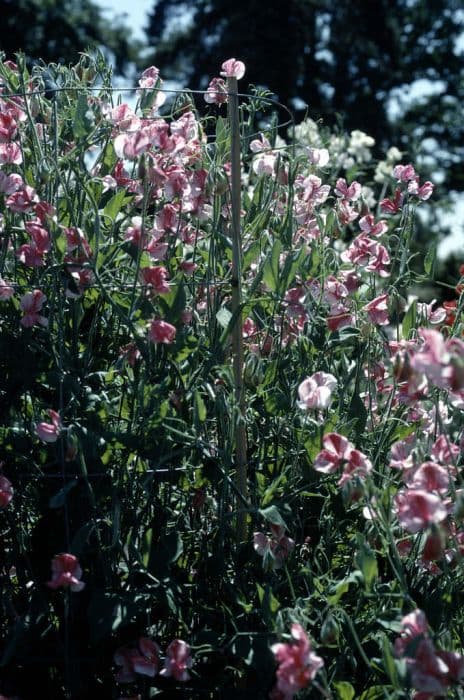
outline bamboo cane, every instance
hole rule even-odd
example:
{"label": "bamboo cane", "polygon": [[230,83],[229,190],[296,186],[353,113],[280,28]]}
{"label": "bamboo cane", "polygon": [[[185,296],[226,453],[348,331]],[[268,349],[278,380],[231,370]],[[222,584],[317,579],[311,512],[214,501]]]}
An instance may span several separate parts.
{"label": "bamboo cane", "polygon": [[241,237],[240,224],[241,202],[241,172],[239,108],[237,78],[233,77],[227,77],[227,88],[229,96],[228,107],[231,141],[231,201],[232,223],[231,227],[233,244],[232,253],[232,314],[236,319],[231,332],[232,340],[234,382],[235,386],[235,403],[237,411],[234,425],[235,437],[236,487],[242,497],[241,502],[238,506],[237,527],[237,541],[245,541],[247,533],[246,514],[243,508],[243,500],[248,501],[247,467],[247,451],[246,410],[245,393],[243,383],[243,372],[244,360],[242,327],[243,323],[241,306],[242,302],[241,275]]}

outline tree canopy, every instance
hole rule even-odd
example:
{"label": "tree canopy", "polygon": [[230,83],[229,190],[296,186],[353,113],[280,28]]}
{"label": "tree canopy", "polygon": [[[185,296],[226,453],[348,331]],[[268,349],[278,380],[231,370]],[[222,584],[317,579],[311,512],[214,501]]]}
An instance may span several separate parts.
{"label": "tree canopy", "polygon": [[[207,86],[208,78],[216,75],[221,61],[233,55],[247,63],[248,82],[269,87],[283,103],[297,108],[304,103],[312,117],[321,117],[329,126],[341,118],[344,128],[364,130],[375,138],[379,148],[393,144],[410,151],[422,143],[422,153],[431,166],[442,170],[446,189],[464,190],[464,177],[459,165],[464,155],[464,126],[460,115],[464,92],[463,48],[464,14],[455,0],[373,0],[361,3],[344,0],[333,3],[326,0],[269,0],[264,7],[260,0],[198,0],[194,2],[158,0],[150,14],[147,35],[149,44],[154,47],[153,60],[165,76],[195,87]],[[404,100],[409,85],[413,90],[411,100]]]}
{"label": "tree canopy", "polygon": [[130,29],[123,25],[122,20],[110,25],[105,19],[99,6],[90,0],[0,0],[0,15],[2,19],[0,26],[0,46],[8,58],[14,58],[14,54],[19,51],[24,52],[31,61],[42,59],[45,63],[52,62],[68,63],[77,61],[79,51],[95,47],[106,47],[113,55],[117,72],[123,72],[130,61],[135,57],[136,45],[131,39]]}

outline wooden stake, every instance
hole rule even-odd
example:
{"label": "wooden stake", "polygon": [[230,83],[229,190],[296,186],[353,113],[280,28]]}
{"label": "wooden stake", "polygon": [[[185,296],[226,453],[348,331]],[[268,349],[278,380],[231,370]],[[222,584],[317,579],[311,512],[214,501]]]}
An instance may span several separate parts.
{"label": "wooden stake", "polygon": [[241,229],[240,225],[241,205],[241,161],[240,134],[238,90],[236,77],[227,77],[227,90],[229,94],[228,111],[231,139],[231,187],[232,237],[233,244],[232,257],[232,313],[236,320],[231,332],[232,336],[233,366],[235,389],[235,403],[237,411],[234,428],[235,436],[236,487],[242,498],[238,506],[239,512],[237,518],[237,541],[245,541],[247,534],[246,513],[244,509],[244,501],[248,501],[247,464],[246,404],[243,382],[244,354],[243,349],[243,323],[241,306],[242,302],[241,275]]}

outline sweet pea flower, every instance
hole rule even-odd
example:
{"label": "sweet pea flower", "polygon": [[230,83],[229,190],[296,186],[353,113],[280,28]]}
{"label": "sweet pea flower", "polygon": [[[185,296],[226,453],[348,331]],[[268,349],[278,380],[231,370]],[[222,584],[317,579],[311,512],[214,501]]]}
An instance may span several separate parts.
{"label": "sweet pea flower", "polygon": [[4,476],[0,474],[0,510],[6,508],[12,500],[14,492],[11,482]]}
{"label": "sweet pea flower", "polygon": [[434,523],[437,524],[443,521],[448,515],[448,510],[441,497],[436,494],[428,492],[422,489],[415,488],[401,489],[395,497],[395,508],[397,516],[401,526],[409,532],[414,534]]}
{"label": "sweet pea flower", "polygon": [[212,104],[221,105],[228,101],[227,88],[225,81],[221,78],[216,77],[211,80],[205,93],[204,94],[204,99],[208,104]]}
{"label": "sweet pea flower", "polygon": [[82,570],[79,564],[77,557],[69,553],[61,553],[53,558],[51,566],[52,570],[52,577],[51,581],[47,582],[47,586],[55,590],[61,587],[68,588],[74,592],[79,592],[85,587],[85,583],[80,580],[82,574]]}
{"label": "sweet pea flower", "polygon": [[415,170],[412,164],[403,165],[399,164],[399,165],[395,166],[393,170],[393,175],[397,180],[399,182],[408,182],[417,178]]}
{"label": "sweet pea flower", "polygon": [[13,164],[20,165],[23,161],[22,153],[19,144],[13,142],[8,143],[0,143],[0,164]]}
{"label": "sweet pea flower", "polygon": [[286,558],[294,548],[295,544],[294,540],[285,535],[285,527],[272,524],[270,526],[273,535],[270,538],[260,531],[253,534],[253,546],[255,551],[264,558],[264,566],[271,562],[270,568],[277,569],[282,567]]}
{"label": "sweet pea flower", "polygon": [[417,691],[414,697],[422,700],[428,700],[438,696],[448,696],[447,690],[450,685],[460,682],[464,676],[464,658],[460,654],[436,649],[430,637],[427,622],[424,614],[421,610],[417,609],[403,618],[401,622],[402,628],[400,637],[395,640],[394,648],[396,656],[404,658],[410,677],[412,687]]}
{"label": "sweet pea flower", "polygon": [[154,319],[151,323],[149,328],[148,335],[149,340],[155,344],[170,344],[174,342],[176,334],[176,328],[169,323],[160,319]]}
{"label": "sweet pea flower", "polygon": [[51,419],[51,423],[42,422],[37,424],[36,428],[36,432],[40,440],[47,443],[53,443],[57,441],[62,427],[60,416],[56,411],[49,409],[47,412]]}
{"label": "sweet pea flower", "polygon": [[143,281],[147,286],[151,287],[156,294],[164,294],[169,293],[169,286],[166,281],[168,277],[168,272],[166,268],[161,266],[156,266],[152,267],[146,267],[141,269],[140,274]]}
{"label": "sweet pea flower", "polygon": [[363,232],[375,237],[380,236],[388,230],[388,226],[386,220],[382,219],[376,222],[374,216],[370,214],[367,214],[360,219],[359,224],[360,227]]}
{"label": "sweet pea flower", "polygon": [[326,166],[329,163],[330,157],[328,149],[324,148],[308,148],[307,151],[309,159],[312,164],[317,166],[321,168]]}
{"label": "sweet pea flower", "polygon": [[150,639],[146,637],[140,637],[137,643],[137,648],[123,647],[117,650],[114,655],[114,663],[122,668],[115,674],[115,680],[120,683],[130,683],[136,679],[135,673],[153,678],[158,672],[160,661],[160,649],[158,645]]}
{"label": "sweet pea flower", "polygon": [[33,292],[29,292],[23,295],[20,300],[20,306],[24,314],[20,321],[21,325],[27,328],[29,328],[35,325],[41,325],[45,327],[48,325],[48,319],[43,316],[39,313],[42,309],[42,307],[47,298],[40,290],[34,290]]}
{"label": "sweet pea flower", "polygon": [[323,436],[323,450],[319,452],[314,461],[313,468],[320,473],[329,474],[334,473],[349,457],[352,447],[347,438],[336,433],[329,433]]}
{"label": "sweet pea flower", "polygon": [[291,627],[291,635],[294,643],[280,643],[272,645],[271,649],[279,665],[276,673],[277,681],[271,697],[283,700],[291,700],[297,692],[307,687],[315,677],[318,671],[324,664],[323,660],[312,651],[310,642],[302,626],[294,623]]}
{"label": "sweet pea flower", "polygon": [[5,280],[0,276],[0,302],[5,301],[11,298],[14,294],[14,287],[12,286]]}
{"label": "sweet pea flower", "polygon": [[245,71],[245,64],[242,62],[233,58],[231,58],[222,63],[220,75],[223,77],[234,77],[238,80],[244,77]]}
{"label": "sweet pea flower", "polygon": [[298,387],[298,393],[300,400],[298,404],[300,408],[313,410],[316,409],[325,409],[330,406],[332,398],[332,393],[337,384],[336,378],[331,374],[320,371],[305,379]]}
{"label": "sweet pea flower", "polygon": [[193,662],[190,653],[190,647],[185,641],[178,639],[174,639],[169,645],[166,652],[165,667],[160,671],[160,676],[171,677],[178,681],[184,682],[190,680],[190,675],[187,669],[191,668]]}
{"label": "sweet pea flower", "polygon": [[160,73],[158,68],[154,66],[151,66],[144,70],[138,82],[140,88],[144,89],[148,89],[156,87],[157,85],[161,83],[159,75]]}
{"label": "sweet pea flower", "polygon": [[351,201],[356,201],[360,197],[362,188],[360,182],[354,181],[348,186],[344,178],[338,178],[335,188],[335,192],[336,196]]}
{"label": "sweet pea flower", "polygon": [[416,196],[423,201],[425,201],[429,199],[433,193],[434,189],[434,184],[429,181],[424,182],[420,187],[419,182],[419,178],[417,178],[408,183],[408,193],[412,195]]}
{"label": "sweet pea flower", "polygon": [[378,325],[386,325],[389,323],[388,312],[388,294],[384,294],[377,297],[361,308],[368,314],[368,315],[371,322]]}

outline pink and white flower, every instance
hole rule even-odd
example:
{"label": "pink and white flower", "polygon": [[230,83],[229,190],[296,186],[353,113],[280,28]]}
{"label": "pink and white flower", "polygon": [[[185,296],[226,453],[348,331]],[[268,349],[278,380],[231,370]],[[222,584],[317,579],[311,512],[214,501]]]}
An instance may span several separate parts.
{"label": "pink and white flower", "polygon": [[69,553],[62,553],[55,556],[52,561],[52,579],[46,585],[52,589],[67,588],[74,592],[79,592],[85,587],[85,583],[80,580],[83,572],[78,561],[77,557]]}
{"label": "pink and white flower", "polygon": [[165,667],[161,670],[160,675],[167,678],[171,677],[180,682],[187,682],[190,678],[188,671],[191,667],[193,663],[191,656],[190,646],[185,641],[178,639],[174,639],[169,645],[166,652]]}
{"label": "pink and white flower", "polygon": [[169,323],[160,319],[154,319],[151,323],[149,328],[148,335],[149,340],[155,344],[170,344],[174,342],[176,334],[176,327]]}
{"label": "pink and white flower", "polygon": [[220,75],[223,77],[234,77],[238,80],[244,77],[245,71],[245,64],[242,62],[233,58],[231,58],[222,63]]}
{"label": "pink and white flower", "polygon": [[298,394],[300,400],[298,404],[300,408],[313,410],[318,409],[326,409],[331,405],[333,391],[337,385],[337,380],[332,374],[319,371],[304,380],[298,387]]}
{"label": "pink and white flower", "polygon": [[11,482],[4,476],[0,474],[0,509],[3,509],[7,507],[13,498],[14,492]]}
{"label": "pink and white flower", "polygon": [[134,681],[137,674],[153,678],[158,673],[160,662],[160,648],[155,642],[146,637],[140,637],[137,643],[137,647],[122,647],[117,650],[114,655],[114,663],[122,668],[115,675],[115,680],[120,683],[129,683]]}
{"label": "pink and white flower", "polygon": [[20,307],[24,314],[20,321],[21,325],[27,328],[29,328],[35,325],[48,326],[48,319],[39,313],[42,309],[43,305],[48,298],[39,290],[34,290],[23,295],[20,299]]}
{"label": "pink and white flower", "polygon": [[61,431],[62,427],[61,419],[59,413],[51,409],[47,411],[51,419],[52,423],[41,422],[36,425],[36,432],[40,440],[47,443],[53,443],[57,441]]}
{"label": "pink and white flower", "polygon": [[272,645],[271,649],[279,665],[276,674],[277,680],[272,697],[284,700],[290,700],[301,690],[308,687],[320,668],[324,665],[324,661],[312,651],[310,642],[301,624],[292,624],[291,629],[292,643],[279,643]]}

